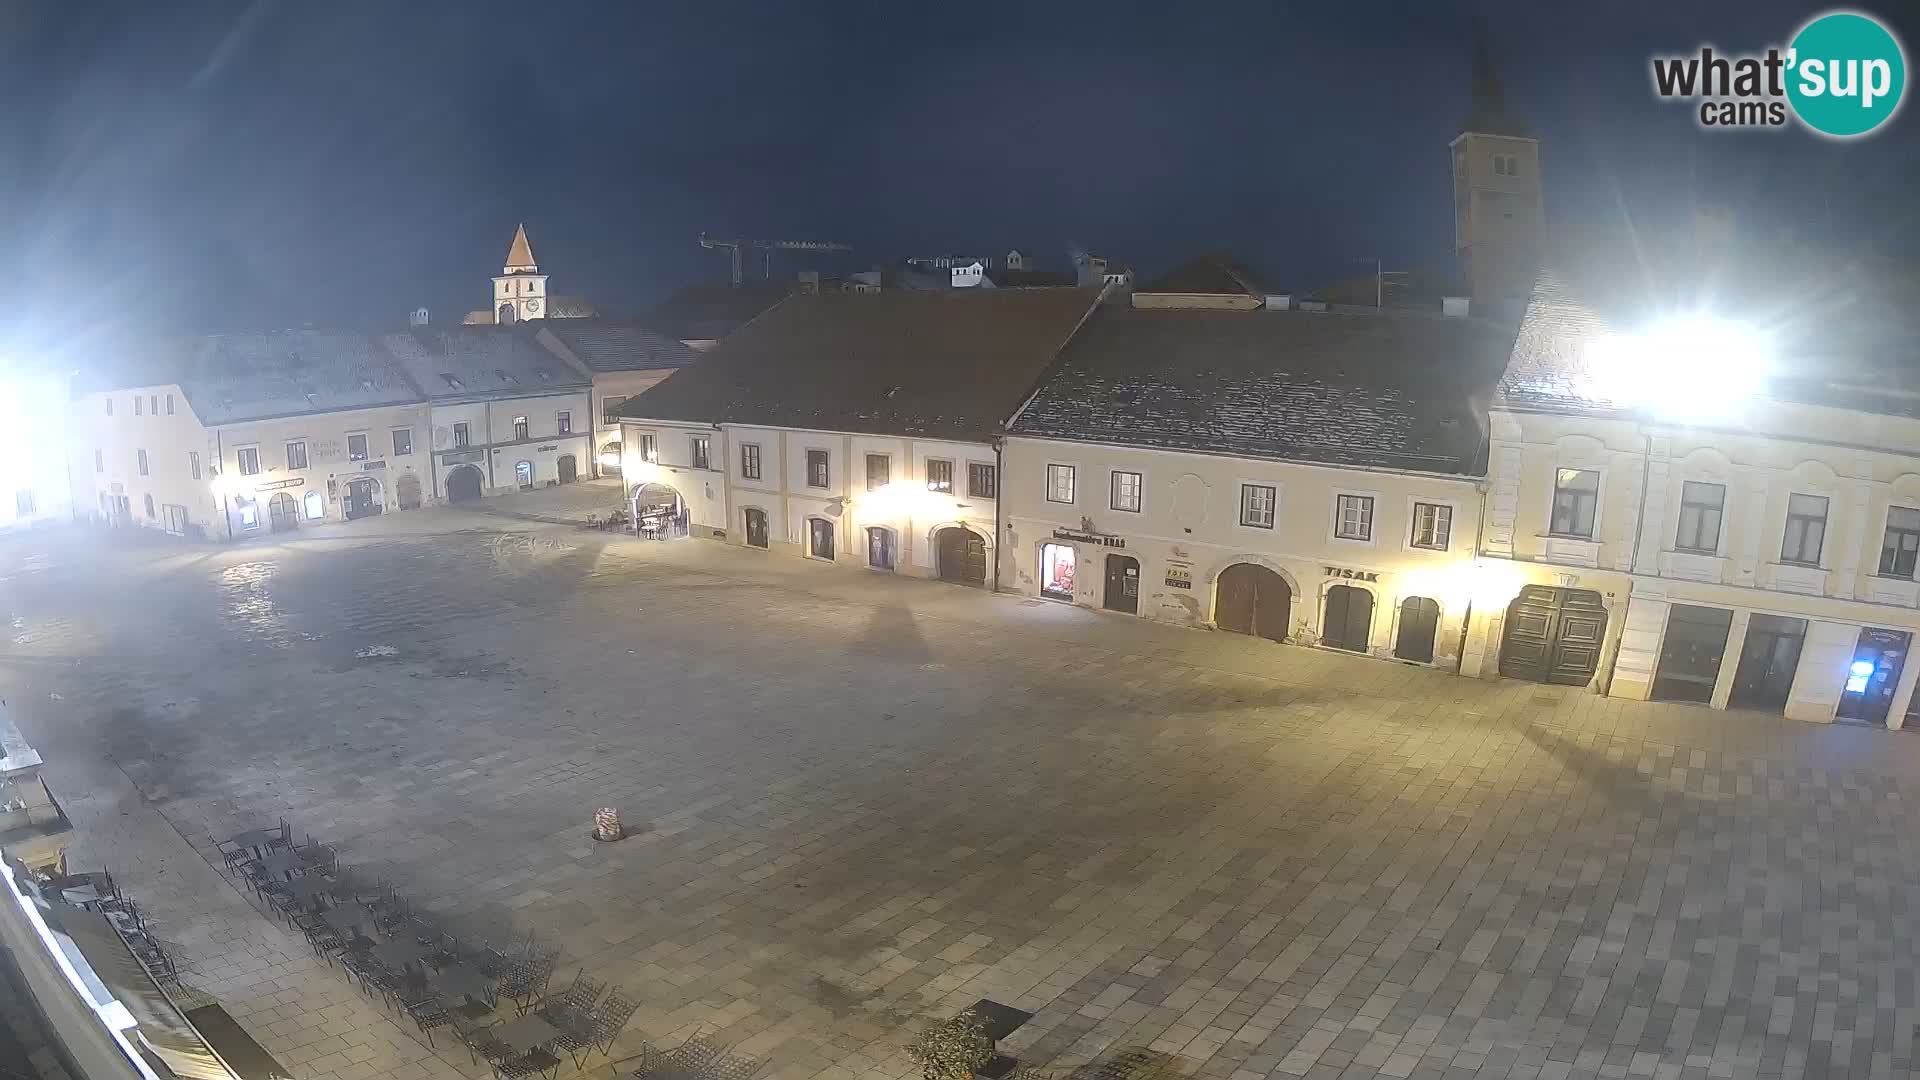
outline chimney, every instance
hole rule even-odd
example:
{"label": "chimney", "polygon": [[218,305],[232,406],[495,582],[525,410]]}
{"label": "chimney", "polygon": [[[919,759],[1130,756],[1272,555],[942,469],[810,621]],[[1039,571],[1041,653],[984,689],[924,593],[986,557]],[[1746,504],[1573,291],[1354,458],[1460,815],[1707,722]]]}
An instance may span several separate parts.
{"label": "chimney", "polygon": [[1469,315],[1470,303],[1470,298],[1465,296],[1446,296],[1442,298],[1442,314],[1449,317],[1465,317]]}
{"label": "chimney", "polygon": [[1290,294],[1268,294],[1264,300],[1264,307],[1268,310],[1277,310],[1282,311],[1292,309],[1292,298]]}

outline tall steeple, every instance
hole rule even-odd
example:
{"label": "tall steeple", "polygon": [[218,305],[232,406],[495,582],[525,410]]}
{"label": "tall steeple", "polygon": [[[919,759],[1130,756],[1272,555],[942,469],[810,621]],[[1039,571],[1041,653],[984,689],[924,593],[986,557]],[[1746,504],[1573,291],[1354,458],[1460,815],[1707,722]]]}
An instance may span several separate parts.
{"label": "tall steeple", "polygon": [[1502,84],[1488,52],[1484,34],[1476,31],[1471,74],[1471,106],[1463,131],[1469,133],[1526,137],[1528,133],[1523,122],[1508,112]]}
{"label": "tall steeple", "polygon": [[1456,260],[1470,292],[1478,300],[1500,303],[1524,298],[1531,291],[1545,232],[1538,140],[1529,135],[1525,124],[1509,111],[1501,81],[1491,60],[1484,35],[1476,31],[1471,71],[1471,106],[1463,129],[1452,141]]}
{"label": "tall steeple", "polygon": [[504,324],[546,317],[546,275],[539,273],[524,226],[520,224],[513,237],[502,274],[494,278],[495,323]]}

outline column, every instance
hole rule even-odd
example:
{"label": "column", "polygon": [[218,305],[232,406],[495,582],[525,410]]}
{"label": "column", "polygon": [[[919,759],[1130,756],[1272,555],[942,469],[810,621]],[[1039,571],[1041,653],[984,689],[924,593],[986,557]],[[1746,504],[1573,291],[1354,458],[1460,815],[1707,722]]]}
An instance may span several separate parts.
{"label": "column", "polygon": [[1734,610],[1728,640],[1714,686],[1710,703],[1712,708],[1724,710],[1728,708],[1730,696],[1752,613],[1746,610]]}
{"label": "column", "polygon": [[1903,726],[1908,708],[1915,692],[1916,685],[1920,683],[1920,664],[1913,655],[1913,639],[1910,635],[1907,655],[1903,662],[1902,671],[1891,704],[1886,726],[1891,730],[1900,730]]}

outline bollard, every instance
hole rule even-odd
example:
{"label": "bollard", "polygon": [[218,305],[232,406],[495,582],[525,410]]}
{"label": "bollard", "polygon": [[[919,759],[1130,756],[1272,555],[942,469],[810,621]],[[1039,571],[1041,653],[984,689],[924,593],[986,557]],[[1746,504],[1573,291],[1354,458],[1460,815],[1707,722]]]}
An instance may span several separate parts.
{"label": "bollard", "polygon": [[609,842],[623,839],[624,833],[617,808],[611,807],[597,808],[594,814],[594,823],[593,836],[596,840]]}

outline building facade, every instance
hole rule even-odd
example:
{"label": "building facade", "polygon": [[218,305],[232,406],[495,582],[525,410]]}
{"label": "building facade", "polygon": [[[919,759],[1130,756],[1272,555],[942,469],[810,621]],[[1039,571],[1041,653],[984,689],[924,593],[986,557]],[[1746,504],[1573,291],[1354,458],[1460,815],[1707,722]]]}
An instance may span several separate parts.
{"label": "building facade", "polygon": [[592,466],[594,476],[621,474],[622,452],[619,412],[625,402],[667,378],[676,371],[693,363],[701,355],[683,342],[650,329],[629,324],[582,319],[546,324],[539,329],[535,340],[586,373],[591,381],[591,412],[595,453]]}
{"label": "building facade", "polygon": [[221,507],[211,485],[217,459],[210,433],[197,414],[181,382],[156,382],[122,387],[78,390],[68,403],[65,442],[73,515],[99,524],[157,529],[192,538],[221,538]]}

